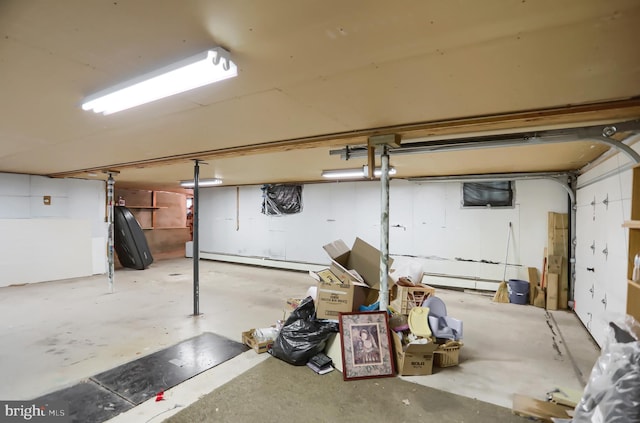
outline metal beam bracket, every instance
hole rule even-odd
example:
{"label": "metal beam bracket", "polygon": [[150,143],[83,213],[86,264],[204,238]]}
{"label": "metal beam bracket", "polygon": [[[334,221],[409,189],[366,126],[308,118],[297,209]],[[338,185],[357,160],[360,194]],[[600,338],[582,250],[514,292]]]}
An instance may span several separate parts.
{"label": "metal beam bracket", "polygon": [[401,145],[401,134],[387,134],[385,135],[380,135],[372,136],[368,138],[368,146],[375,146],[377,147],[385,145],[389,146],[391,148],[399,148]]}

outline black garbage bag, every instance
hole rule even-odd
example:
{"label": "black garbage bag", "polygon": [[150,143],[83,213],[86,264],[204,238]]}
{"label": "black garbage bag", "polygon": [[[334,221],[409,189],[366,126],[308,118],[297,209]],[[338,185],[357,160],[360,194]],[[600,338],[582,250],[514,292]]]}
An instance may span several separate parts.
{"label": "black garbage bag", "polygon": [[329,320],[320,319],[316,319],[315,308],[312,297],[309,296],[302,301],[285,322],[270,351],[273,356],[293,365],[301,366],[306,364],[311,357],[324,350],[328,339],[331,334],[339,331],[339,326],[337,322]]}

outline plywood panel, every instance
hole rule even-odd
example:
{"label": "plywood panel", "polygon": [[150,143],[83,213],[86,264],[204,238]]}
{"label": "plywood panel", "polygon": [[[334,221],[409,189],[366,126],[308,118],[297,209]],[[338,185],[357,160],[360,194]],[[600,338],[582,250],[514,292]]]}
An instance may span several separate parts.
{"label": "plywood panel", "polygon": [[154,222],[154,228],[171,228],[186,227],[186,195],[177,193],[157,191],[155,193],[156,204],[155,205],[160,208],[155,211]]}

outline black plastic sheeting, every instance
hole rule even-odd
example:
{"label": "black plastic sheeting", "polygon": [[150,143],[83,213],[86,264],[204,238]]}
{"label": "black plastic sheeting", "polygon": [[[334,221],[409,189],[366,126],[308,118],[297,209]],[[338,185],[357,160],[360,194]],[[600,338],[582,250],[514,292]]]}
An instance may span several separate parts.
{"label": "black plastic sheeting", "polygon": [[264,184],[261,189],[263,193],[262,213],[266,215],[278,215],[295,214],[302,211],[302,185],[296,184]]}

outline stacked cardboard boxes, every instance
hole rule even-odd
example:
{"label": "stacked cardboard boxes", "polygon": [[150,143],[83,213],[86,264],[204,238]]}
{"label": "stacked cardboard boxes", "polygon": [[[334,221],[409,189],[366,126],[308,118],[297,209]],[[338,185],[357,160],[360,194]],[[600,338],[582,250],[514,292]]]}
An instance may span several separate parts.
{"label": "stacked cardboard boxes", "polygon": [[[330,268],[317,273],[318,278],[316,305],[316,313],[318,319],[338,319],[339,313],[357,311],[361,305],[370,305],[378,300],[380,285],[380,251],[357,237],[351,249],[341,240],[337,240],[322,247],[331,259]],[[393,286],[393,280],[389,277],[387,283],[389,291]],[[390,258],[389,265],[394,261]]]}
{"label": "stacked cardboard boxes", "polygon": [[546,285],[546,308],[550,310],[565,309],[568,307],[568,262],[569,245],[568,214],[549,212],[548,217],[547,270]]}

